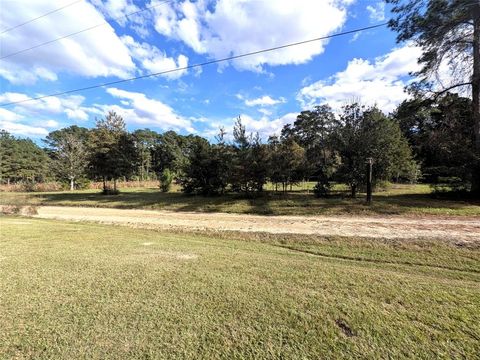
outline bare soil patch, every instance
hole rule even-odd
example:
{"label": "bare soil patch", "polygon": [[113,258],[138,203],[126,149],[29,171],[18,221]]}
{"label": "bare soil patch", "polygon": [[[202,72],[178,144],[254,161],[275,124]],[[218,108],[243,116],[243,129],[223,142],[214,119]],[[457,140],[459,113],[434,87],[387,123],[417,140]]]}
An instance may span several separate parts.
{"label": "bare soil patch", "polygon": [[232,231],[283,234],[307,234],[363,237],[392,239],[439,238],[469,242],[480,242],[480,217],[441,217],[429,216],[417,217],[395,216],[268,216],[216,213],[173,212],[165,211],[112,209],[106,208],[64,207],[50,206],[37,207],[38,214],[33,216],[39,218],[75,221],[86,221],[146,228],[222,231]]}

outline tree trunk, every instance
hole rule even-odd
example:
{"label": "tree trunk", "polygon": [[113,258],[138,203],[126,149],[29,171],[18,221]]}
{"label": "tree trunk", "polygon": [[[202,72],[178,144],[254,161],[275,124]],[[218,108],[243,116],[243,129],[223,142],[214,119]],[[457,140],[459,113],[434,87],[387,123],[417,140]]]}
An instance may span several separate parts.
{"label": "tree trunk", "polygon": [[472,87],[472,97],[473,111],[474,125],[475,147],[477,158],[476,162],[474,165],[472,183],[472,192],[476,193],[480,193],[480,160],[477,159],[480,155],[480,5],[478,2],[473,8],[474,31],[473,38],[473,64]]}
{"label": "tree trunk", "polygon": [[73,191],[74,189],[74,178],[72,178],[74,177],[70,178],[70,191]]}
{"label": "tree trunk", "polygon": [[114,191],[118,190],[117,189],[117,180],[115,177],[113,180],[114,187],[113,188]]}
{"label": "tree trunk", "polygon": [[356,184],[352,184],[351,187],[351,196],[352,198],[356,198],[357,186]]}
{"label": "tree trunk", "polygon": [[104,175],[103,178],[103,190],[106,191],[107,190],[106,183],[106,179]]}

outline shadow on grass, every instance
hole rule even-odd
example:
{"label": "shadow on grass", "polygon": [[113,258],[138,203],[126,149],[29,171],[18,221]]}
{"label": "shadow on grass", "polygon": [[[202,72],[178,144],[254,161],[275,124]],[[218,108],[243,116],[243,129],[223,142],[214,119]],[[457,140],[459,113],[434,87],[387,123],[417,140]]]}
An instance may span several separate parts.
{"label": "shadow on grass", "polygon": [[[8,194],[17,203],[21,202],[25,204],[43,205],[85,206],[123,208],[128,209],[136,208],[193,212],[219,212],[246,213],[268,215],[323,215],[358,214],[403,214],[414,213],[433,214],[480,215],[480,200],[468,199],[455,200],[446,198],[436,198],[429,194],[374,194],[373,204],[369,207],[365,202],[364,195],[360,194],[356,199],[349,198],[344,192],[339,192],[327,198],[316,198],[311,194],[296,192],[282,194],[269,191],[258,197],[247,199],[235,194],[213,197],[195,196],[178,193],[163,193],[155,189],[147,189],[137,190],[123,189],[119,195],[105,196],[100,193],[84,192],[72,192],[29,194],[16,195],[12,193]],[[7,198],[3,203],[9,203]]]}

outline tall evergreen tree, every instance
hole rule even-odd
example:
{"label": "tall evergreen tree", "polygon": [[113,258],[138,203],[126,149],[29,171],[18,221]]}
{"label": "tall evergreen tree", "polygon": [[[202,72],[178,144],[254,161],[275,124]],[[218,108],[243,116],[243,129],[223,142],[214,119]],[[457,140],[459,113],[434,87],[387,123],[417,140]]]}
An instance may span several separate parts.
{"label": "tall evergreen tree", "polygon": [[111,110],[103,119],[97,119],[96,128],[91,131],[91,136],[89,142],[91,148],[90,167],[93,175],[102,178],[104,192],[108,192],[107,183],[108,180],[113,180],[113,188],[116,192],[116,182],[119,177],[130,177],[136,168],[137,162],[137,154],[133,137],[127,132],[123,118]]}
{"label": "tall evergreen tree", "polygon": [[0,179],[6,183],[24,181],[29,181],[33,182],[44,181],[47,176],[49,159],[45,151],[29,139],[24,139],[16,138],[5,131],[1,130],[0,133]]}
{"label": "tall evergreen tree", "polygon": [[[460,87],[470,86],[472,97],[473,123],[471,131],[475,140],[475,147],[477,159],[472,181],[472,191],[480,194],[480,2],[469,0],[385,0],[393,5],[392,12],[397,16],[390,21],[390,27],[398,32],[397,41],[413,41],[422,48],[423,53],[419,60],[423,67],[416,75],[421,80],[412,84],[411,88],[415,90],[426,90],[433,93],[437,96],[449,90]],[[444,86],[432,81],[439,72],[440,67],[445,65],[449,67],[451,82]]]}
{"label": "tall evergreen tree", "polygon": [[234,140],[233,144],[232,177],[232,190],[240,192],[249,195],[253,193],[262,191],[267,178],[268,151],[265,145],[261,143],[259,136],[251,134],[247,135],[245,126],[242,123],[239,116],[233,130],[233,134]]}

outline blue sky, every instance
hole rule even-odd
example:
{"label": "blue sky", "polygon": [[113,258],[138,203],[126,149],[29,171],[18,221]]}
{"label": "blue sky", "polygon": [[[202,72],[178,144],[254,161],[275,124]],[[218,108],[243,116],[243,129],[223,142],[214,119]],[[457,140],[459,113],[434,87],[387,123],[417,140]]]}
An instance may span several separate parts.
{"label": "blue sky", "polygon": [[[416,62],[420,49],[408,44],[395,44],[395,34],[385,27],[353,34],[196,69],[75,93],[0,108],[0,127],[16,135],[40,139],[53,130],[74,124],[92,128],[96,117],[102,117],[109,109],[123,115],[129,130],[147,127],[160,132],[172,129],[184,134],[193,132],[211,139],[222,125],[229,132],[237,116],[241,116],[249,131],[258,131],[263,137],[279,132],[283,125],[294,121],[296,114],[317,104],[328,103],[335,109],[354,98],[370,105],[376,104],[387,113],[406,97],[403,88],[409,80],[409,72],[419,69]],[[385,22],[390,17],[388,6],[377,0],[218,0],[182,1],[84,0],[30,23],[0,34],[2,57],[36,45],[107,21],[107,24],[68,38],[0,60],[0,104],[72,89],[181,67],[210,60],[328,35]],[[69,4],[73,0],[51,1],[29,0],[9,1],[1,0],[0,31]],[[147,8],[151,9],[127,17],[123,16]]]}

